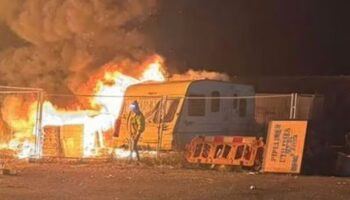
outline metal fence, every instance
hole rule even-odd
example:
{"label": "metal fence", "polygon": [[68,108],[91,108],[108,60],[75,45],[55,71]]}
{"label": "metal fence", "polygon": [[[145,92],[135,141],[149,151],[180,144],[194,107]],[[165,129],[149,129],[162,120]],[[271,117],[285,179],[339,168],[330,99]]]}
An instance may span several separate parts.
{"label": "metal fence", "polygon": [[[198,135],[243,135],[265,136],[268,122],[272,120],[281,120],[298,119],[307,120],[321,115],[318,108],[322,106],[322,98],[310,95],[290,94],[260,94],[253,96],[202,96],[198,95],[184,96],[109,96],[44,94],[38,89],[21,89],[9,88],[0,92],[1,98],[1,125],[11,128],[6,135],[2,130],[0,137],[1,141],[8,146],[9,142],[24,132],[31,135],[27,142],[34,145],[31,156],[48,157],[104,157],[122,153],[115,148],[127,148],[131,130],[130,123],[131,114],[129,106],[133,101],[137,101],[145,118],[145,130],[139,142],[141,150],[153,151],[183,149],[185,145],[189,143],[192,138]],[[30,125],[26,126],[24,131],[16,128],[13,124],[18,124],[18,119],[30,120]],[[28,119],[28,112],[35,114],[32,120]],[[24,106],[28,102],[35,106]],[[26,140],[22,140],[22,147]],[[35,108],[34,112],[29,109]]]}
{"label": "metal fence", "polygon": [[17,154],[18,157],[23,158],[32,155],[39,155],[41,149],[39,145],[40,141],[39,134],[40,136],[41,108],[41,101],[43,97],[43,93],[42,89],[32,88],[10,87],[6,86],[0,86],[0,150],[6,150],[10,154]]}

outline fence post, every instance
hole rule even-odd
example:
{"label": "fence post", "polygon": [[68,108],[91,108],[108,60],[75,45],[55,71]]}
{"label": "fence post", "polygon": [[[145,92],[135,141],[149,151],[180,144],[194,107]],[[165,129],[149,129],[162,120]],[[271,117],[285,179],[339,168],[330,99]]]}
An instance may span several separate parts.
{"label": "fence post", "polygon": [[297,109],[297,100],[298,94],[296,93],[291,93],[291,97],[290,112],[290,119],[296,119]]}
{"label": "fence post", "polygon": [[43,95],[43,91],[38,91],[37,110],[36,116],[36,120],[35,135],[36,133],[35,142],[35,158],[40,158],[42,155],[42,126],[42,121],[43,103],[44,99]]}
{"label": "fence post", "polygon": [[298,93],[295,93],[294,96],[294,104],[293,109],[294,107],[294,112],[293,119],[296,119],[297,111],[297,105]]}
{"label": "fence post", "polygon": [[290,115],[289,119],[292,119],[293,117],[294,103],[294,93],[289,94],[291,95],[290,98],[291,98],[290,101]]}
{"label": "fence post", "polygon": [[164,103],[163,101],[163,97],[161,97],[160,101],[160,105],[158,109],[159,109],[158,112],[158,128],[157,139],[156,156],[157,160],[160,156],[159,157],[160,152],[160,137],[162,126],[162,117],[163,119],[162,114],[163,116],[162,112],[163,108],[162,108]]}

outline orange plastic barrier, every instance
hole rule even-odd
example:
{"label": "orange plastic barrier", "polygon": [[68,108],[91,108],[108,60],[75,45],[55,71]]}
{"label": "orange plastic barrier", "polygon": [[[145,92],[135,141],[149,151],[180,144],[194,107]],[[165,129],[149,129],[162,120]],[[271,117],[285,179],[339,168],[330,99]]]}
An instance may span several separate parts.
{"label": "orange plastic barrier", "polygon": [[199,136],[195,137],[187,147],[186,158],[189,163],[211,164],[226,165],[239,165],[248,167],[252,167],[259,161],[261,164],[264,148],[264,144],[262,139],[257,139],[254,137],[228,136]]}

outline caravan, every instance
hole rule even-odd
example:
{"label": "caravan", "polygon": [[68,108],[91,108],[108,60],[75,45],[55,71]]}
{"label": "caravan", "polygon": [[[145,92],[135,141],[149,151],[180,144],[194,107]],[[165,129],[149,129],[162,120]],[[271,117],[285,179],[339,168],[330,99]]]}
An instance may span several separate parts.
{"label": "caravan", "polygon": [[246,135],[250,132],[254,122],[254,115],[255,107],[254,102],[242,97],[251,97],[255,95],[254,88],[248,85],[244,85],[227,82],[207,80],[200,80],[196,81],[179,81],[160,83],[145,83],[131,86],[127,89],[122,109],[116,124],[114,136],[114,142],[115,146],[119,147],[127,144],[127,140],[129,136],[128,126],[128,122],[130,115],[129,105],[135,100],[139,103],[141,110],[145,116],[146,120],[146,128],[140,139],[139,145],[153,149],[158,147],[162,150],[170,150],[182,148],[193,138],[198,135]]}

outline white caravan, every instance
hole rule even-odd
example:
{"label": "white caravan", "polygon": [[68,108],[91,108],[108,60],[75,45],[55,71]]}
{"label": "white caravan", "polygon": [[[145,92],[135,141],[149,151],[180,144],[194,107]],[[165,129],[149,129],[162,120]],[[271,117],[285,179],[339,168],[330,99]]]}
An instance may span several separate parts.
{"label": "white caravan", "polygon": [[145,83],[131,86],[127,89],[121,113],[116,122],[116,126],[114,136],[114,146],[119,147],[127,144],[127,140],[129,136],[128,121],[130,114],[129,106],[132,101],[137,100],[146,119],[146,128],[139,142],[140,146],[146,147],[153,149],[158,147],[163,150],[170,150],[182,148],[194,137],[198,135],[247,135],[251,133],[254,122],[255,102],[253,98],[240,98],[243,97],[253,97],[255,92],[252,86],[219,81],[205,80],[199,80],[195,81],[181,81],[158,83]]}

